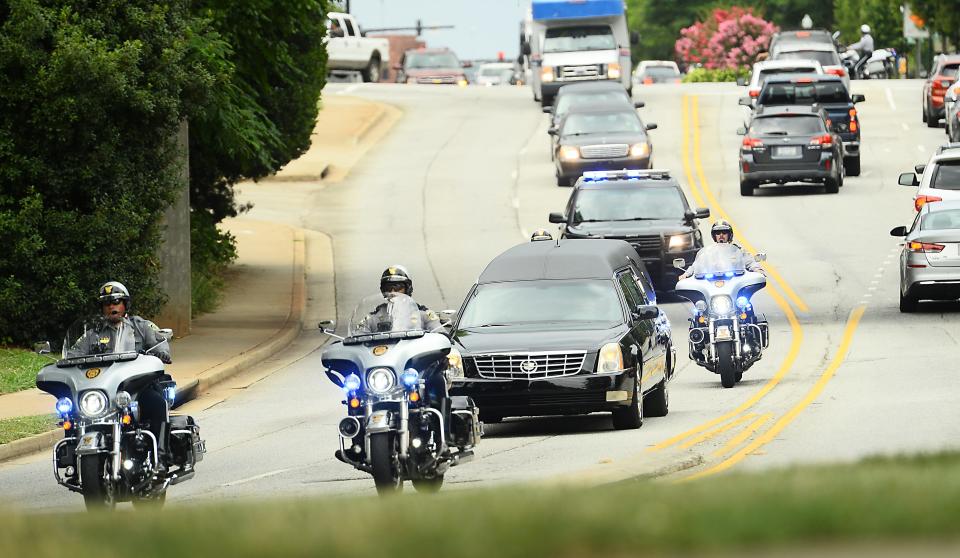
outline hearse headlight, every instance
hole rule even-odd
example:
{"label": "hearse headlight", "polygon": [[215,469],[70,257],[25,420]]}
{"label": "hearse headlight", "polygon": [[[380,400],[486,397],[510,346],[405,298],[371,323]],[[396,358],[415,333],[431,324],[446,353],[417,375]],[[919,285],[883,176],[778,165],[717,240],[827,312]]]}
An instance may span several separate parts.
{"label": "hearse headlight", "polygon": [[598,355],[597,365],[596,369],[597,373],[608,373],[623,370],[623,360],[621,348],[618,343],[608,343],[601,348]]}

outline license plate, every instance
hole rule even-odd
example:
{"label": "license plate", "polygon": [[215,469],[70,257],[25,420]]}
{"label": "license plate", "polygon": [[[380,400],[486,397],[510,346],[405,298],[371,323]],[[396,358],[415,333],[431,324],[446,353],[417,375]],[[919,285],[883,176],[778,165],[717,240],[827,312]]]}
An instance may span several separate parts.
{"label": "license plate", "polygon": [[82,436],[77,446],[76,451],[80,453],[91,451],[96,451],[102,448],[103,445],[102,440],[102,433],[96,432],[91,433],[87,433]]}
{"label": "license plate", "polygon": [[431,81],[435,84],[441,84],[442,82],[443,81],[439,79],[435,79]]}
{"label": "license plate", "polygon": [[729,326],[718,326],[715,333],[715,338],[718,340],[728,340],[732,338],[731,332]]}
{"label": "license plate", "polygon": [[799,146],[781,146],[773,148],[773,158],[799,158],[801,155]]}

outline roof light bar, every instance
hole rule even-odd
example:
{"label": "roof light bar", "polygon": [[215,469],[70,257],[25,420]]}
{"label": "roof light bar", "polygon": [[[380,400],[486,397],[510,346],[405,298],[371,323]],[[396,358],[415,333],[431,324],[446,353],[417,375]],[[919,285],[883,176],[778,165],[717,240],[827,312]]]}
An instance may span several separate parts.
{"label": "roof light bar", "polygon": [[593,182],[620,179],[638,179],[642,178],[661,179],[666,179],[671,177],[669,169],[655,169],[633,170],[623,169],[621,170],[595,171],[586,171],[582,174],[584,182]]}

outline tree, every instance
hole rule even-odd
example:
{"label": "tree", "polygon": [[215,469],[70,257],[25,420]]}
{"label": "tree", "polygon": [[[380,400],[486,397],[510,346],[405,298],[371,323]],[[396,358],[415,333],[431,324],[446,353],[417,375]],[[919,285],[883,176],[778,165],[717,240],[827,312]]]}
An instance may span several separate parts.
{"label": "tree", "polygon": [[945,38],[956,48],[960,45],[960,12],[957,8],[957,0],[911,0],[909,3],[913,12],[925,20],[927,28]]}

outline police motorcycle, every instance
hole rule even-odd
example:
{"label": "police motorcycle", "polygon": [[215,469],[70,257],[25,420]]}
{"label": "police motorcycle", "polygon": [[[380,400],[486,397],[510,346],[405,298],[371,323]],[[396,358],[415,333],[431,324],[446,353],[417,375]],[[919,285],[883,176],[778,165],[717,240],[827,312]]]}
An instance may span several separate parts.
{"label": "police motorcycle", "polygon": [[[745,270],[741,260],[740,249],[732,244],[724,243],[709,246],[703,249],[694,262],[693,276],[679,280],[676,286],[676,294],[694,304],[694,316],[690,318],[689,341],[689,357],[699,365],[719,375],[724,388],[730,388],[740,381],[743,373],[762,357],[763,350],[769,346],[769,326],[763,315],[755,312],[751,300],[755,293],[766,286],[766,278],[762,273]],[[676,258],[673,265],[679,269],[684,269],[684,260]],[[756,261],[765,261],[765,254],[757,254]]]}
{"label": "police motorcycle", "polygon": [[[111,346],[110,337],[99,337],[105,326],[104,318],[97,317],[75,321],[66,334],[60,359],[40,370],[36,382],[38,388],[58,398],[55,407],[66,436],[53,447],[53,472],[57,482],[71,491],[82,493],[87,510],[115,507],[117,502],[132,501],[135,507],[161,507],[165,501],[167,487],[193,478],[195,464],[203,459],[206,444],[200,438],[198,425],[191,416],[169,415],[169,407],[174,401],[176,383],[165,372],[164,363],[151,353],[170,352],[168,341],[173,330],[159,330],[161,342],[138,353],[133,333],[126,327]],[[160,427],[162,441],[141,420],[138,398],[143,390],[162,389],[167,419]],[[40,353],[49,352],[49,343],[45,343]],[[168,450],[166,458],[161,454],[165,446]]]}
{"label": "police motorcycle", "polygon": [[463,376],[462,359],[445,333],[426,332],[418,306],[411,297],[401,293],[376,294],[364,298],[353,311],[346,338],[333,334],[333,321],[319,324],[324,332],[339,339],[326,347],[321,356],[328,378],[343,389],[347,414],[338,425],[340,449],[334,455],[341,461],[373,476],[378,493],[382,495],[401,490],[405,480],[410,480],[417,491],[438,491],[442,485],[445,472],[451,467],[470,460],[482,434],[478,411],[470,397],[452,397],[448,395],[451,379]]}

